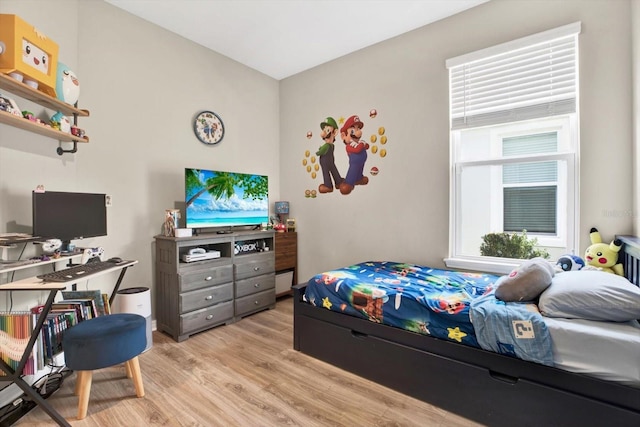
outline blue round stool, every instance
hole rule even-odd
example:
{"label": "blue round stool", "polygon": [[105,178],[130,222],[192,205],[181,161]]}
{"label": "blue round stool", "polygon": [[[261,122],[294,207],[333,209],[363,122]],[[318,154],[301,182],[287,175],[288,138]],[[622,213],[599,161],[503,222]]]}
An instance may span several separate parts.
{"label": "blue round stool", "polygon": [[82,419],[86,417],[92,379],[92,371],[124,363],[128,377],[133,379],[137,397],[144,397],[144,391],[138,357],[145,349],[147,344],[146,331],[146,319],[140,315],[128,313],[117,313],[98,317],[81,322],[66,330],[63,335],[63,347],[66,366],[72,370],[77,371],[75,394],[79,396],[78,419]]}

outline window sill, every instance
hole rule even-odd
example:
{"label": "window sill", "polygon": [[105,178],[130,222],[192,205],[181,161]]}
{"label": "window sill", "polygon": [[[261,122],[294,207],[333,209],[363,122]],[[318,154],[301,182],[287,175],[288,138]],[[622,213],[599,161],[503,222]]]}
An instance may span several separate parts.
{"label": "window sill", "polygon": [[496,274],[507,274],[520,265],[520,263],[513,261],[507,261],[487,260],[476,258],[471,259],[467,258],[445,258],[444,262],[447,268],[481,272]]}

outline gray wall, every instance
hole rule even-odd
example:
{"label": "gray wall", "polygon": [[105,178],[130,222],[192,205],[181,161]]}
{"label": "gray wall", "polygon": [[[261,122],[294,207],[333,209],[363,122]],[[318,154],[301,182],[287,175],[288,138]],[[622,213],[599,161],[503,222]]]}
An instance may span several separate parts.
{"label": "gray wall", "polygon": [[[80,120],[92,141],[73,155],[55,155],[56,141],[0,125],[0,232],[29,230],[31,223],[30,191],[39,183],[51,190],[105,192],[113,196],[114,206],[108,210],[109,235],[86,243],[106,247],[107,255],[138,259],[141,263],[128,271],[124,286],[153,286],[153,236],[159,232],[165,210],[183,198],[182,169],[187,166],[269,174],[271,201],[290,200],[292,217],[298,219],[300,281],[324,269],[368,259],[390,259],[442,266],[448,250],[449,159],[447,58],[579,20],[584,24],[580,39],[581,89],[581,209],[582,251],[588,244],[588,228],[597,225],[606,240],[616,233],[633,233],[634,191],[632,146],[634,122],[638,128],[638,110],[632,111],[631,1],[576,1],[496,0],[278,82],[98,0],[0,0],[0,13],[16,13],[60,44],[60,60],[74,69],[81,81],[80,107],[91,110],[91,117]],[[328,115],[348,117],[354,113],[363,117],[365,140],[384,125],[388,139],[386,158],[370,153],[365,170],[377,165],[381,172],[346,197],[336,192],[306,199],[304,192],[320,185],[301,167],[306,149],[313,153],[320,146],[319,123]],[[223,143],[216,147],[204,147],[192,135],[191,118],[205,108],[220,112],[228,130]],[[347,172],[343,145],[338,139],[336,154],[341,173]],[[379,110],[376,119],[368,117],[371,108]],[[21,308],[20,297],[14,295],[14,308]],[[636,0],[632,15],[640,21]],[[97,283],[108,290],[109,279]],[[633,63],[639,62],[636,48]]]}
{"label": "gray wall", "polygon": [[[113,207],[108,209],[108,236],[77,244],[104,246],[107,256],[138,259],[139,264],[127,272],[123,286],[153,286],[153,236],[160,232],[165,209],[174,208],[175,203],[184,199],[184,167],[206,168],[268,175],[272,200],[279,199],[279,85],[277,81],[99,0],[35,0],[0,0],[0,13],[17,14],[60,45],[59,59],[75,71],[81,83],[79,106],[90,110],[90,117],[80,119],[79,125],[86,130],[91,142],[80,145],[78,154],[59,156],[55,153],[57,141],[5,126],[0,126],[0,232],[31,229],[31,191],[40,183],[48,190],[101,192],[113,195]],[[217,147],[205,146],[196,139],[192,130],[192,120],[201,110],[212,110],[220,114],[226,126],[225,138]],[[116,277],[93,281],[89,286],[109,290]],[[15,279],[35,274],[34,270],[16,273]],[[14,295],[14,308],[21,308],[21,295]]]}
{"label": "gray wall", "polygon": [[[445,59],[576,21],[583,22],[580,39],[581,137],[580,207],[581,252],[589,245],[588,230],[597,226],[605,239],[613,238],[615,233],[632,233],[633,192],[632,169],[631,32],[630,1],[508,1],[494,0],[467,11],[291,77],[281,82],[281,195],[291,201],[292,216],[300,218],[300,278],[304,279],[317,272],[349,263],[372,259],[386,259],[417,262],[442,267],[448,252],[449,186],[448,77]],[[365,123],[365,140],[381,126],[386,127],[388,156],[383,159],[370,153],[365,170],[377,165],[381,172],[365,187],[358,187],[348,196],[334,193],[313,198],[304,198],[304,190],[318,185],[301,166],[304,149],[315,151],[320,144],[319,122],[328,114],[347,117],[358,113]],[[347,166],[342,143],[338,142],[336,151],[340,156],[340,171],[346,171]],[[379,111],[375,120],[367,116],[372,107]],[[315,131],[311,141],[304,138],[308,129]]]}

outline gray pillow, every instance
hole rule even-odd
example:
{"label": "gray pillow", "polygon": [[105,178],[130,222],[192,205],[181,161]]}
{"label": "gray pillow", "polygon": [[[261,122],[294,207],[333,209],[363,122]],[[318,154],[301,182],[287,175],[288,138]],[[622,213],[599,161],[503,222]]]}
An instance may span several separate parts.
{"label": "gray pillow", "polygon": [[640,288],[634,285],[625,278],[611,273],[593,270],[581,270],[579,271],[570,271],[557,274],[552,280],[552,284],[540,295],[539,308],[542,314],[549,317],[574,318],[601,321],[611,321],[622,322],[640,318]]}
{"label": "gray pillow", "polygon": [[525,261],[507,276],[502,276],[496,283],[496,287],[495,296],[500,300],[507,302],[534,301],[551,283],[555,273],[552,265],[547,261],[539,256]]}

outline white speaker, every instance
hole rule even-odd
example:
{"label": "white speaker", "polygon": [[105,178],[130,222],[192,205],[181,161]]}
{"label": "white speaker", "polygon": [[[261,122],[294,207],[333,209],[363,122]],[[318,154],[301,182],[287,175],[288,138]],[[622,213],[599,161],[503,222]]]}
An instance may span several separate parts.
{"label": "white speaker", "polygon": [[146,318],[147,334],[147,344],[144,352],[148,351],[151,347],[153,342],[152,333],[151,305],[150,292],[149,288],[143,287],[134,287],[120,290],[116,293],[116,297],[114,301],[114,313],[129,313],[141,315]]}

